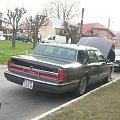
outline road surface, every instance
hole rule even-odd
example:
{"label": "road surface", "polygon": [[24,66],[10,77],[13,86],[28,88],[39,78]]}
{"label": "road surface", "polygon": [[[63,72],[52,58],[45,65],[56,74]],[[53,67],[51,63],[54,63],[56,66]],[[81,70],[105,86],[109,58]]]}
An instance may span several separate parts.
{"label": "road surface", "polygon": [[[8,81],[4,78],[4,71],[6,70],[6,66],[0,66],[0,99],[1,103],[0,114],[0,120],[29,120],[54,108],[60,106],[58,105],[64,104],[64,103],[69,101],[75,98],[71,93],[58,94],[58,95],[50,93],[43,92],[35,90],[31,90],[23,88],[20,86],[16,84],[12,83]],[[120,73],[118,72],[119,73],[115,72],[117,73],[113,73],[113,80],[116,78],[120,77]],[[89,88],[89,90],[93,89],[95,88]],[[95,86],[98,87],[99,87],[99,84]]]}

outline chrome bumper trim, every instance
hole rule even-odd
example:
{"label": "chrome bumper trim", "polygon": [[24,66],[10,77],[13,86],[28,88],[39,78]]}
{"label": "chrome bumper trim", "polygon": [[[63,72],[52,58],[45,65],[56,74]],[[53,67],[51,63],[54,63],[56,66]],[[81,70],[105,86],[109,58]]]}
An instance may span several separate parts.
{"label": "chrome bumper trim", "polygon": [[44,81],[38,80],[31,78],[26,77],[19,75],[13,73],[9,71],[5,71],[5,73],[6,73],[13,76],[18,77],[29,80],[41,83],[46,84],[57,86],[63,86],[71,84],[78,83],[79,81],[80,80],[76,80],[68,83],[60,83],[62,84],[58,83],[60,84],[56,83],[52,83]]}

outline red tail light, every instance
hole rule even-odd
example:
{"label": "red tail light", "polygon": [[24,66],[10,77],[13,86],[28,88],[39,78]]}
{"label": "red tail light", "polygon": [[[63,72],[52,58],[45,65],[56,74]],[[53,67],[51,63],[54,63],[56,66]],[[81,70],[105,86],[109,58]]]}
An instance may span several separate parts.
{"label": "red tail light", "polygon": [[38,72],[37,71],[29,70],[22,68],[14,66],[10,66],[11,69],[19,71],[24,72],[35,75],[38,75]]}
{"label": "red tail light", "polygon": [[15,70],[23,72],[24,70],[24,69],[19,67],[13,66],[9,67],[14,70]]}
{"label": "red tail light", "polygon": [[65,70],[61,70],[61,68],[58,73],[58,80],[61,80],[59,81],[65,80]]}
{"label": "red tail light", "polygon": [[8,69],[10,68],[10,64],[11,60],[9,57],[7,65]]}
{"label": "red tail light", "polygon": [[39,73],[40,76],[46,77],[50,78],[57,79],[57,76],[55,75],[50,74],[46,73]]}

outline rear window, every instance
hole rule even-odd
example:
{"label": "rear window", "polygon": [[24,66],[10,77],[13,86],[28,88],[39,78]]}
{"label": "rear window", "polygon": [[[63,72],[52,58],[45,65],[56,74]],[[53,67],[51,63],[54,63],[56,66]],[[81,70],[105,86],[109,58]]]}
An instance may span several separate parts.
{"label": "rear window", "polygon": [[76,61],[76,55],[77,51],[74,49],[67,48],[63,47],[56,46],[46,45],[41,45],[37,47],[33,52],[33,54],[46,56],[58,58],[69,60]]}

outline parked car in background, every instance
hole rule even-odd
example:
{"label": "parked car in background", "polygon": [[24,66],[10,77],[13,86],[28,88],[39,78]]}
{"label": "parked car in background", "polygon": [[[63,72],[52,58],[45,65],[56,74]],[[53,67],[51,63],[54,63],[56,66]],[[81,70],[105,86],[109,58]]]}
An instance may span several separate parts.
{"label": "parked car in background", "polygon": [[0,40],[5,40],[5,37],[2,35],[0,35]]}
{"label": "parked car in background", "polygon": [[32,42],[32,38],[27,37],[29,36],[21,35],[17,35],[16,37],[16,41],[17,40],[24,42]]}
{"label": "parked car in background", "polygon": [[[24,42],[32,42],[32,38],[29,38],[28,36],[20,34],[17,34],[16,39],[17,40]],[[2,36],[4,36],[6,40],[12,40],[13,34],[5,34]]]}
{"label": "parked car in background", "polygon": [[29,89],[37,89],[49,92],[57,93],[61,93],[69,91],[73,91],[76,96],[78,96],[84,94],[86,90],[86,87],[97,82],[103,81],[107,82],[111,81],[111,76],[113,69],[113,64],[106,61],[106,60],[100,51],[96,48],[81,45],[71,44],[66,44],[42,43],[34,50],[33,50],[32,54],[26,55],[12,56],[8,61],[8,69],[5,73],[5,77],[10,81]]}
{"label": "parked car in background", "polygon": [[4,36],[6,40],[11,40],[13,35],[11,34],[3,34],[3,36]]}
{"label": "parked car in background", "polygon": [[[47,37],[42,39],[41,42],[44,43],[66,43],[66,36],[54,35],[50,34],[52,35],[50,35]],[[69,38],[68,43],[71,43],[71,39],[70,40]]]}
{"label": "parked car in background", "polygon": [[114,66],[115,70],[120,70],[120,49],[115,49],[115,57]]}

